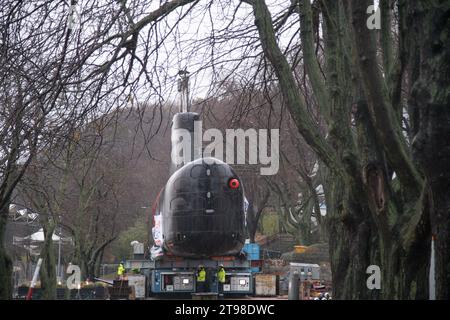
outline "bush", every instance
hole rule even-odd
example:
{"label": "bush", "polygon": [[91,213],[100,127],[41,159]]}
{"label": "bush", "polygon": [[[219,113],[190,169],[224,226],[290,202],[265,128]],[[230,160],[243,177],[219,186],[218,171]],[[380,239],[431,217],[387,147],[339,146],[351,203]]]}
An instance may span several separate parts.
{"label": "bush", "polygon": [[111,248],[111,252],[114,257],[118,260],[124,259],[131,258],[132,252],[132,248],[130,243],[135,240],[143,243],[147,242],[148,232],[148,228],[151,228],[147,224],[144,218],[142,218],[137,220],[133,226],[121,232],[117,240],[113,244]]}
{"label": "bush", "polygon": [[261,218],[259,223],[260,227],[261,230],[264,235],[270,236],[278,233],[279,229],[279,218],[276,212],[264,212]]}

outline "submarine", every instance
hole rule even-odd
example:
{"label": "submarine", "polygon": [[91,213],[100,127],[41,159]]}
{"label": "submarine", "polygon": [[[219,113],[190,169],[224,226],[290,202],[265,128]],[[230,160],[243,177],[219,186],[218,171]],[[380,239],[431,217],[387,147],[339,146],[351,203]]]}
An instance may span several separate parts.
{"label": "submarine", "polygon": [[[197,150],[193,142],[196,134],[194,128],[195,121],[199,120],[199,114],[192,112],[181,112],[174,115],[171,128],[172,152],[171,176],[160,192],[153,206],[153,226],[152,231],[154,243],[153,252],[156,252],[155,247],[159,249],[160,255],[170,255],[179,257],[198,258],[238,255],[244,246],[246,235],[246,222],[244,189],[240,178],[230,165],[212,157],[203,157],[201,150]],[[188,132],[191,138],[190,152],[183,154],[183,161],[176,164],[173,160],[173,155],[179,152],[182,134]]]}

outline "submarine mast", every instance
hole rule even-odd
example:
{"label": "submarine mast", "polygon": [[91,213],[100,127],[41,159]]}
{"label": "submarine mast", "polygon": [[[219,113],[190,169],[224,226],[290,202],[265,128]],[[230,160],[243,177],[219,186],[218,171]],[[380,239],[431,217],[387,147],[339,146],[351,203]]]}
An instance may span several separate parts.
{"label": "submarine mast", "polygon": [[189,73],[186,69],[184,70],[179,70],[178,74],[180,78],[178,81],[178,92],[180,92],[181,103],[180,106],[180,112],[182,113],[186,113],[190,111],[189,86]]}

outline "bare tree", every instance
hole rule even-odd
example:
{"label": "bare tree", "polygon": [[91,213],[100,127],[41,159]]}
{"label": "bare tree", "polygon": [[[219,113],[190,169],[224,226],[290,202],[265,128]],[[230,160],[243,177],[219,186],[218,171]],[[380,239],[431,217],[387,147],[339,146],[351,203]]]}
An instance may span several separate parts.
{"label": "bare tree", "polygon": [[[156,22],[166,19],[168,14],[180,7],[196,1],[169,1],[150,13],[142,15],[149,7],[143,2],[135,2],[129,6],[125,1],[84,1],[56,2],[44,0],[32,3],[11,1],[4,1],[0,14],[1,34],[0,46],[1,54],[0,62],[1,100],[0,128],[2,144],[1,160],[0,211],[0,236],[4,232],[11,195],[33,158],[56,138],[67,137],[73,129],[86,123],[85,119],[92,114],[106,113],[127,103],[129,95],[140,86],[139,81],[144,76],[153,94],[159,95],[161,88],[157,81],[153,81],[149,58],[161,44]],[[2,245],[0,249],[0,296],[8,299],[11,295],[10,281],[11,263]],[[144,35],[139,39],[140,33],[158,34],[156,41],[146,42]]]}

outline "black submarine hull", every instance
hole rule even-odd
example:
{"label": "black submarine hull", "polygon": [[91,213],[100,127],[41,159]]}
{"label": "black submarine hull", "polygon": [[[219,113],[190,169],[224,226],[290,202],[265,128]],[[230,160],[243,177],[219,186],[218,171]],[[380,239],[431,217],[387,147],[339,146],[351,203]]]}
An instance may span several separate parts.
{"label": "black submarine hull", "polygon": [[210,158],[200,158],[185,165],[174,173],[168,181],[161,195],[160,201],[162,218],[162,226],[164,241],[164,249],[173,255],[178,256],[195,258],[215,256],[236,255],[241,251],[245,241],[245,227],[244,198],[243,187],[238,181],[238,186],[232,184],[240,179],[230,166],[216,159]]}

